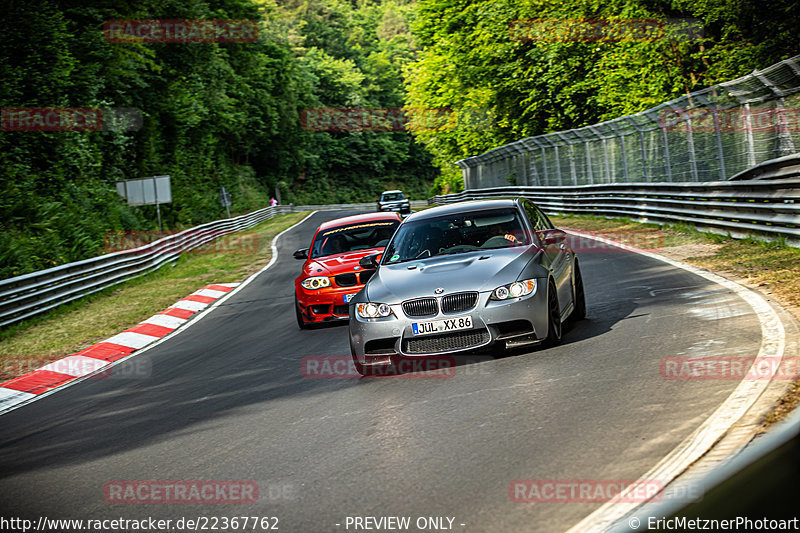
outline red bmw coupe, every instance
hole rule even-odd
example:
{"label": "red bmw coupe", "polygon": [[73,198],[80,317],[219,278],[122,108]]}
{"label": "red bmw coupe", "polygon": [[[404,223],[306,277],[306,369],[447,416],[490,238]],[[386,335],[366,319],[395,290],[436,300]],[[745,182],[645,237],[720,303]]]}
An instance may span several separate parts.
{"label": "red bmw coupe", "polygon": [[402,219],[398,213],[371,213],[342,218],[323,223],[318,228],[309,248],[297,250],[293,255],[297,259],[305,260],[301,274],[295,279],[295,309],[298,326],[303,330],[312,324],[338,320],[348,320],[348,303],[376,271],[363,269],[359,265],[360,258],[382,251]]}

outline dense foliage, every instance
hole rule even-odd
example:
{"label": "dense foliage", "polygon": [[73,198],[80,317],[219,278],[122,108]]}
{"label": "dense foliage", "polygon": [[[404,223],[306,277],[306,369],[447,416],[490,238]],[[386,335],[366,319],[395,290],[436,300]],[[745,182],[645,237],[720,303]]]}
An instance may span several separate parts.
{"label": "dense foliage", "polygon": [[[128,207],[115,191],[115,181],[165,174],[172,176],[172,203],[160,206],[165,228],[172,230],[225,216],[218,197],[222,185],[231,193],[234,213],[266,206],[278,185],[282,203],[322,203],[373,200],[386,187],[401,187],[417,197],[425,197],[435,174],[428,153],[406,132],[312,132],[300,126],[303,109],[324,106],[403,106],[402,66],[414,57],[408,27],[412,9],[390,2],[365,3],[359,7],[331,0],[278,4],[268,0],[93,0],[5,0],[0,29],[0,105],[5,108],[55,107],[141,110],[143,121],[139,131],[0,131],[0,279],[103,253],[104,236],[115,230],[152,231],[156,226],[155,206]],[[174,43],[112,42],[103,32],[104,22],[127,19],[227,19],[260,21],[259,39],[255,42],[218,43],[210,42]]]}
{"label": "dense foliage", "polygon": [[[417,198],[461,187],[460,173],[454,161],[523,137],[580,126],[644,109],[692,90],[747,73],[799,53],[800,12],[790,0],[254,0],[4,0],[0,31],[0,107],[134,108],[144,117],[137,131],[0,132],[0,279],[99,254],[108,231],[155,229],[155,207],[128,207],[114,190],[115,181],[164,174],[172,175],[173,203],[161,207],[166,229],[176,229],[225,216],[217,196],[222,186],[232,193],[234,213],[263,207],[278,188],[283,203],[323,203],[373,200],[383,189],[398,187]],[[236,19],[260,21],[259,40],[245,43],[180,43],[111,42],[103,36],[104,22],[122,19]],[[652,21],[695,20],[703,33],[687,38],[584,39],[541,28],[542,21],[563,26],[601,20],[607,25]],[[412,121],[412,132],[347,126],[329,131],[307,125],[307,113],[325,109],[388,110],[392,117],[404,106]],[[524,26],[538,20],[539,33]]]}
{"label": "dense foliage", "polygon": [[[800,11],[793,0],[528,0],[418,0],[418,15],[412,30],[422,51],[419,60],[410,66],[407,78],[408,104],[413,107],[448,107],[458,112],[492,118],[481,127],[465,126],[444,132],[418,131],[416,136],[429,148],[443,172],[436,189],[459,188],[461,175],[451,162],[524,137],[581,126],[643,110],[684,93],[731,79],[800,53]],[[664,31],[641,38],[635,34],[583,33],[569,29],[603,20],[606,28],[632,29],[637,22],[661,21]],[[696,24],[681,36],[681,21]]]}

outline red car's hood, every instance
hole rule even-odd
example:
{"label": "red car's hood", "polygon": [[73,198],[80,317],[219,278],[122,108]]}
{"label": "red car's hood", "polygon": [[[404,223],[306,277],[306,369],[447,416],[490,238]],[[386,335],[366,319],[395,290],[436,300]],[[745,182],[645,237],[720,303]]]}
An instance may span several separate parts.
{"label": "red car's hood", "polygon": [[362,269],[359,266],[359,260],[364,257],[373,254],[382,252],[384,248],[373,248],[316,258],[307,262],[304,266],[303,275],[307,276],[322,275],[330,276],[348,272],[355,272]]}

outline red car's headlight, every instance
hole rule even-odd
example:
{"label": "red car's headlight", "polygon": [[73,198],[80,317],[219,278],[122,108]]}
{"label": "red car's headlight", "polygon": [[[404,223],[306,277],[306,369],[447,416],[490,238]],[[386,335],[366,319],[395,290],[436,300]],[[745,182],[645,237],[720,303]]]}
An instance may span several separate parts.
{"label": "red car's headlight", "polygon": [[324,276],[316,276],[304,279],[301,283],[303,287],[309,290],[314,290],[330,286],[331,284],[329,278]]}

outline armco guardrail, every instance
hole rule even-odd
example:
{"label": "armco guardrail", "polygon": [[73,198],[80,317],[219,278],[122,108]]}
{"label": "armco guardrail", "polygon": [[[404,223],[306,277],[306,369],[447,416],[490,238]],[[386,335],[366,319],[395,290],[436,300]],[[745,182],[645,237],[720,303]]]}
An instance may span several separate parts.
{"label": "armco guardrail", "polygon": [[741,172],[729,178],[731,181],[754,180],[752,179],[766,180],[800,178],[800,154],[793,154],[765,161]]}
{"label": "armco guardrail", "polygon": [[429,202],[437,205],[472,199],[483,199],[495,197],[522,196],[532,200],[549,214],[569,214],[620,217],[628,217],[637,221],[663,223],[689,223],[703,230],[743,237],[753,234],[772,237],[783,236],[795,246],[800,242],[800,179],[762,180],[674,183],[639,183],[549,187],[503,187],[469,190],[455,194],[435,196]]}
{"label": "armco guardrail", "polygon": [[[375,203],[302,206],[284,205],[266,208],[234,218],[216,221],[194,227],[134,249],[120,251],[19,276],[0,281],[0,328],[12,324],[125,281],[153,271],[178,258],[182,252],[188,251],[208,243],[224,235],[249,228],[276,215],[291,212],[317,210],[374,210]],[[412,206],[426,205],[426,201],[413,201]]]}

